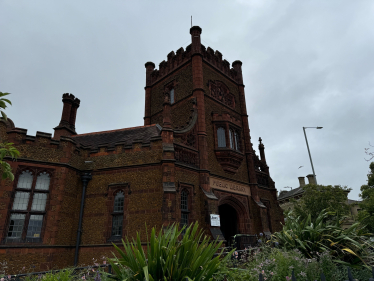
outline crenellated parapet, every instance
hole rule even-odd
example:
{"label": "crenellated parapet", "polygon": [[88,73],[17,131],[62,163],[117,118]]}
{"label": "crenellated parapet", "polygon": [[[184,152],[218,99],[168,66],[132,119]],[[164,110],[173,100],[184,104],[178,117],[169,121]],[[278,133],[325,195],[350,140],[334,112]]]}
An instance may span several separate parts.
{"label": "crenellated parapet", "polygon": [[153,71],[149,73],[147,71],[147,81],[149,81],[151,85],[152,84],[153,84],[160,79],[164,77],[188,61],[191,57],[191,45],[189,45],[186,49],[185,51],[183,47],[182,47],[177,50],[175,54],[174,50],[167,55],[167,61],[162,61],[159,65],[159,69],[153,69]]}
{"label": "crenellated parapet", "polygon": [[[205,45],[201,45],[202,49],[202,54],[204,61],[208,63],[212,66],[213,66],[221,72],[232,79],[238,83],[242,83],[241,73],[241,63],[240,61],[236,61],[232,63],[232,68],[230,68],[230,64],[226,59],[222,59],[222,53],[217,50],[215,52],[212,48],[208,47],[206,50],[204,46]],[[240,63],[239,67],[240,69],[238,69],[238,63]]]}

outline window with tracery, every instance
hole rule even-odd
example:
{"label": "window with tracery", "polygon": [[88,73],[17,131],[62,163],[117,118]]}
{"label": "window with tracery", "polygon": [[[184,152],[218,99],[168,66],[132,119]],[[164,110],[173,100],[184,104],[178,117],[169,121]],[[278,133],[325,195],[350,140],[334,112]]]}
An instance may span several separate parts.
{"label": "window with tracery", "polygon": [[124,215],[123,217],[124,207],[124,192],[120,191],[116,193],[114,200],[114,204],[112,216],[112,237],[114,238],[118,237],[119,239],[122,237],[123,221]]}
{"label": "window with tracery", "polygon": [[50,182],[50,174],[46,172],[41,172],[35,173],[35,171],[25,170],[18,176],[16,188],[7,231],[6,240],[8,242],[40,242],[43,223],[46,212],[46,205],[49,192]]}

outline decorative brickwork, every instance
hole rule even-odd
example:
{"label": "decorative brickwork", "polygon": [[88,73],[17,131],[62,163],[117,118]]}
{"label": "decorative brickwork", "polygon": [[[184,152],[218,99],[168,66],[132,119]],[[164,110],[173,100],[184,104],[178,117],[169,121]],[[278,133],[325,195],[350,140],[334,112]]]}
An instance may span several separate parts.
{"label": "decorative brickwork", "polygon": [[[230,63],[222,59],[222,54],[200,44],[202,28],[195,26],[190,29],[191,45],[168,54],[167,61],[160,62],[158,71],[153,62],[146,62],[145,112],[144,126],[84,134],[76,134],[76,114],[81,101],[71,94],[63,94],[63,113],[54,134],[39,132],[34,136],[27,135],[27,130],[15,127],[12,121],[0,120],[0,139],[4,142],[13,142],[22,155],[16,163],[7,158],[16,176],[16,181],[1,180],[0,198],[0,261],[8,261],[9,273],[19,272],[22,266],[37,271],[72,266],[74,262],[81,203],[83,207],[81,240],[78,246],[78,265],[92,264],[94,258],[100,262],[102,256],[111,256],[111,241],[117,243],[120,238],[134,238],[140,231],[142,242],[147,241],[145,225],[149,229],[154,226],[159,230],[173,223],[191,223],[198,221],[207,236],[213,237],[211,230],[224,232],[228,244],[232,234],[226,226],[231,224],[237,233],[255,233],[280,230],[283,219],[282,212],[277,202],[275,184],[270,177],[262,139],[259,146],[261,159],[254,154],[249,132],[241,67],[241,61],[235,61],[230,69]],[[23,221],[11,222],[12,207],[16,197],[18,176],[26,169],[33,171],[49,171],[50,183],[40,238],[32,242],[19,241],[13,244],[8,244],[10,226]],[[210,214],[221,214],[222,228],[211,226]],[[117,193],[122,198],[120,211],[113,209]],[[220,126],[225,130],[220,140],[224,145],[218,145],[217,130]],[[82,184],[82,174],[92,177],[87,186]],[[222,182],[222,186],[210,186],[214,180]],[[227,214],[236,219],[229,221]],[[83,188],[86,194],[82,200]]]}

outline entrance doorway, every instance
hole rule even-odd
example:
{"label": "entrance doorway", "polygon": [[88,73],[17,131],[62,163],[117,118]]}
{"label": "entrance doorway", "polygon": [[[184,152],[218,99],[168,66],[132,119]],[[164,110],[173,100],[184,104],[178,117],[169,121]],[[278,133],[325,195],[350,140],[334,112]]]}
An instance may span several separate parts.
{"label": "entrance doorway", "polygon": [[220,224],[220,228],[223,235],[228,244],[228,246],[231,246],[232,242],[232,236],[236,235],[238,230],[238,219],[236,210],[233,207],[228,204],[224,204],[219,206]]}

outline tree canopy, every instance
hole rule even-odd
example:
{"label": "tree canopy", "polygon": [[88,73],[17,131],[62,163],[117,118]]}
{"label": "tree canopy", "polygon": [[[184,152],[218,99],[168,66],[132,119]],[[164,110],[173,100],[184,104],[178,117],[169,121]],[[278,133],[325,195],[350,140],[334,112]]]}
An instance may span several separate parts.
{"label": "tree canopy", "polygon": [[302,198],[295,202],[294,209],[295,216],[299,216],[303,219],[307,218],[310,213],[311,219],[315,220],[321,212],[323,210],[335,212],[338,217],[340,217],[349,214],[349,206],[347,203],[347,196],[351,189],[344,186],[336,185],[332,186],[332,185],[323,186],[325,185],[316,185],[308,184],[303,187],[304,192]]}
{"label": "tree canopy", "polygon": [[[0,143],[0,171],[2,175],[2,179],[4,179],[8,178],[13,181],[14,180],[14,176],[12,172],[11,166],[6,161],[2,160],[7,156],[11,157],[14,161],[19,156],[19,152],[14,146],[13,148],[13,143]],[[11,104],[10,100],[2,97],[9,95],[11,93],[1,92],[0,93],[0,110],[2,117],[6,122],[7,120],[7,115],[2,111],[6,109],[7,104]]]}
{"label": "tree canopy", "polygon": [[362,198],[362,202],[358,205],[362,208],[358,215],[358,218],[361,223],[366,226],[367,231],[371,233],[374,233],[374,162],[372,162],[369,167],[370,169],[368,176],[367,174],[368,180],[366,181],[368,181],[366,185],[362,185],[360,189],[361,190],[360,197]]}

